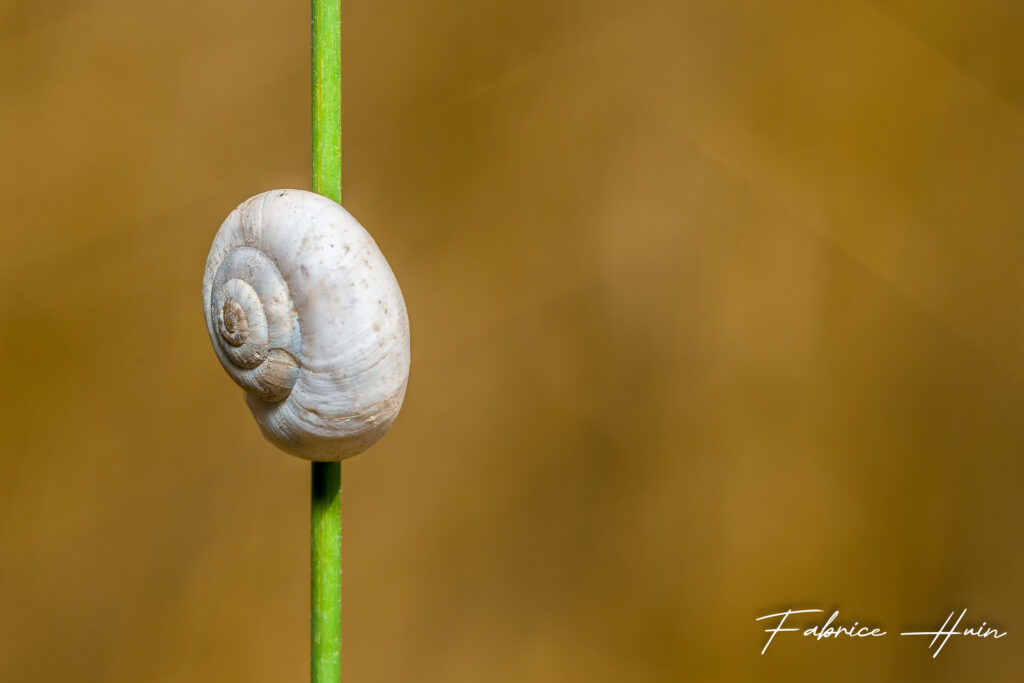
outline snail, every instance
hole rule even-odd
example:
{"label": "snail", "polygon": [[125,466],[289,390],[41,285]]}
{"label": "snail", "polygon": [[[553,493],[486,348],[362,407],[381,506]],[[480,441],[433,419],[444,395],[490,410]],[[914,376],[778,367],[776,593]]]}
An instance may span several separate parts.
{"label": "snail", "polygon": [[399,413],[406,390],[410,365],[409,323],[402,293],[388,264],[371,236],[342,206],[324,196],[300,190],[284,189],[265,192],[243,202],[224,220],[213,241],[203,278],[203,299],[207,329],[218,358],[232,379],[245,390],[245,401],[267,439],[290,454],[312,461],[339,461],[366,450],[385,434]]}

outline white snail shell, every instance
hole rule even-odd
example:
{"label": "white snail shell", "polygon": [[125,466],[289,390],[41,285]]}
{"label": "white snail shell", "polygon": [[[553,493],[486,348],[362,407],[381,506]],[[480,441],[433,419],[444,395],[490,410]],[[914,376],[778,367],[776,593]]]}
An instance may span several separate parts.
{"label": "white snail shell", "polygon": [[245,400],[266,437],[288,453],[311,460],[337,461],[366,450],[384,434],[398,415],[406,391],[410,362],[409,326],[404,300],[390,267],[371,236],[344,208],[326,197],[300,190],[287,189],[264,192],[245,201],[225,219],[213,241],[203,279],[203,298],[207,328],[216,353],[230,376],[245,390]]}

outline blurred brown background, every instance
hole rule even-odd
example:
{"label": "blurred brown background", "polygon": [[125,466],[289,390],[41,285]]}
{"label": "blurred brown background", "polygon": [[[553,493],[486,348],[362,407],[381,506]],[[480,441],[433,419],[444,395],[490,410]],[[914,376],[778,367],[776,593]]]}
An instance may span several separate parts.
{"label": "blurred brown background", "polygon": [[[1018,680],[1024,664],[1024,462],[1024,231],[1024,4],[1007,1],[750,2],[347,0],[344,9],[344,203],[376,237],[405,291],[413,332],[413,375],[402,418],[376,449],[345,464],[344,667],[349,682]],[[303,681],[308,675],[308,466],[264,444],[236,388],[219,367],[205,333],[198,290],[209,243],[222,218],[242,199],[272,187],[309,187],[308,7],[305,2],[132,3],[122,0],[8,1],[0,6],[0,377],[0,681]],[[932,661],[925,637],[818,643],[783,633],[763,658],[760,615],[785,606],[841,609],[840,621],[878,623],[891,632],[937,627],[953,608],[1010,631],[999,642],[954,640]]]}

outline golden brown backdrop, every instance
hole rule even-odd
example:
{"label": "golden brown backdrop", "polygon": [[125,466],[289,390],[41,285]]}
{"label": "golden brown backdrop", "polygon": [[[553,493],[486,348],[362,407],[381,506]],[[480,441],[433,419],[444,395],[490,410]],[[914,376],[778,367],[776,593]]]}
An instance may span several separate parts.
{"label": "golden brown backdrop", "polygon": [[[1024,665],[1024,462],[1024,192],[1024,4],[1010,1],[754,2],[347,0],[344,9],[345,204],[374,234],[405,290],[413,334],[413,375],[403,415],[376,449],[345,464],[345,676],[353,682],[1017,680]],[[298,1],[142,3],[113,0],[0,4],[0,377],[0,681],[304,681],[308,670],[308,466],[266,445],[207,341],[198,293],[208,245],[220,221],[240,200],[271,187],[308,187],[308,5]],[[763,658],[759,616],[777,607],[811,605],[897,630],[936,625],[955,607],[1010,631],[1000,642],[952,640],[934,661],[922,639],[814,643],[782,635]]]}

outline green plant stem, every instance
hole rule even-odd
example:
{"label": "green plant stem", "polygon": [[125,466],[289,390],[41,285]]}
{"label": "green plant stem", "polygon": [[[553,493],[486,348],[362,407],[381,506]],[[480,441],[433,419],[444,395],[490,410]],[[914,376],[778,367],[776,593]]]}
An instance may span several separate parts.
{"label": "green plant stem", "polygon": [[[341,676],[341,467],[339,462],[313,462],[312,467],[311,511],[311,683],[339,683]],[[340,0],[312,0],[312,177],[313,191],[341,203],[341,83]]]}
{"label": "green plant stem", "polygon": [[313,191],[341,203],[341,75],[340,0],[312,0],[312,140],[313,162],[312,171]]}
{"label": "green plant stem", "polygon": [[336,462],[313,462],[312,466],[311,547],[311,682],[316,683],[339,683],[341,675],[341,497],[340,482],[341,464]]}

